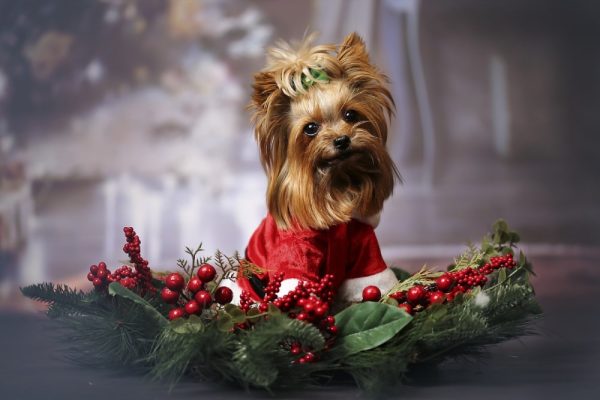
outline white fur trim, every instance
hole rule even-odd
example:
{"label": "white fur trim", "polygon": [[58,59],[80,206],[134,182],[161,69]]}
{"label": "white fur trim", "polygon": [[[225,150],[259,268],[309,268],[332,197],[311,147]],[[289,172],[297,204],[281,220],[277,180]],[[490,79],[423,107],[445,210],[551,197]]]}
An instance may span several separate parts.
{"label": "white fur trim", "polygon": [[365,287],[373,285],[378,287],[381,291],[383,295],[390,290],[398,280],[390,268],[386,268],[386,269],[378,273],[368,276],[357,278],[348,279],[343,282],[339,290],[338,296],[340,300],[348,302],[358,302],[362,301],[362,292]]}
{"label": "white fur trim", "polygon": [[281,297],[287,294],[296,288],[300,280],[291,278],[292,279],[284,279],[281,283],[281,285],[279,290],[277,294],[278,297]]}
{"label": "white fur trim", "polygon": [[240,296],[242,291],[240,287],[238,286],[237,282],[235,282],[229,279],[223,279],[220,284],[220,287],[226,287],[230,288],[233,292],[233,298],[231,302],[231,303],[235,305],[239,305],[240,303]]}
{"label": "white fur trim", "polygon": [[371,216],[365,217],[366,216],[356,215],[358,214],[353,215],[353,218],[359,221],[369,225],[373,227],[374,230],[378,225],[379,225],[381,217],[381,211],[382,213],[381,209],[379,212]]}

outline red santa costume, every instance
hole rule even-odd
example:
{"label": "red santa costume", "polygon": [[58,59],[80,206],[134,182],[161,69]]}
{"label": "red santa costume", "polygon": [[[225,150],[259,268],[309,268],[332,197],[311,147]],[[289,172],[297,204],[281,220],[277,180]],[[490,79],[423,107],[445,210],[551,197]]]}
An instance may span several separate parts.
{"label": "red santa costume", "polygon": [[[299,281],[315,281],[326,274],[332,274],[334,278],[334,288],[337,292],[338,298],[344,301],[361,301],[363,288],[370,285],[376,285],[385,294],[397,281],[394,274],[384,262],[374,230],[379,220],[379,215],[366,220],[353,219],[349,222],[333,226],[325,230],[308,229],[302,230],[279,230],[271,214],[267,216],[253,234],[246,250],[246,259],[261,268],[264,272],[257,274],[255,281],[268,282],[269,276],[277,272],[285,273],[278,295],[283,295],[294,289]],[[230,287],[234,292],[234,302],[239,303],[239,296],[242,290],[248,291],[254,300],[260,300],[261,296],[257,293],[256,286],[246,277],[239,273],[236,282],[224,281],[222,285]]]}

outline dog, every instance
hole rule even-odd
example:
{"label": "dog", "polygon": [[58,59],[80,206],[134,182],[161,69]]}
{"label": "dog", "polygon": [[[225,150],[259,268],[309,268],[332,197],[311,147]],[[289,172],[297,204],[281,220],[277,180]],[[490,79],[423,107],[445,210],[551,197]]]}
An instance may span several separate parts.
{"label": "dog", "polygon": [[294,46],[282,41],[268,51],[267,67],[255,75],[252,99],[250,105],[261,162],[268,179],[267,197],[268,214],[251,237],[245,255],[249,265],[259,266],[257,272],[239,271],[236,282],[228,282],[237,299],[243,289],[259,302],[264,294],[264,287],[275,273],[284,273],[278,295],[288,294],[301,281],[317,281],[326,274],[331,274],[338,299],[347,302],[361,301],[363,288],[373,284],[383,292],[388,291],[398,280],[383,260],[374,230],[378,223],[384,201],[392,194],[395,182],[401,178],[386,148],[389,122],[394,110],[394,103],[387,85],[387,78],[370,62],[364,41],[354,32],[339,45],[312,45],[314,34]]}

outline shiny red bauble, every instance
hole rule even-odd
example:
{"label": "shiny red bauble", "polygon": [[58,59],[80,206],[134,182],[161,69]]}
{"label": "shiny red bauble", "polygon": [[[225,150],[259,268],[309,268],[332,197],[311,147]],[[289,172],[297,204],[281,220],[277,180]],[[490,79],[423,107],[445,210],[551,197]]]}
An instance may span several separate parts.
{"label": "shiny red bauble", "polygon": [[198,270],[197,272],[197,276],[202,282],[206,283],[211,281],[215,278],[216,274],[216,270],[215,269],[212,265],[208,264],[203,264]]}
{"label": "shiny red bauble", "polygon": [[191,315],[200,313],[202,311],[202,307],[200,306],[196,300],[189,300],[185,305],[185,309],[186,313]]}
{"label": "shiny red bauble", "polygon": [[428,299],[431,304],[436,304],[441,303],[445,300],[445,296],[444,293],[438,290],[439,291],[430,292],[428,295]]}
{"label": "shiny red bauble", "polygon": [[203,283],[199,278],[195,277],[194,277],[189,280],[187,287],[190,292],[195,293],[203,289]]}
{"label": "shiny red bauble", "polygon": [[180,293],[172,290],[167,287],[164,287],[161,291],[161,297],[163,301],[170,304],[175,303],[179,299]]}
{"label": "shiny red bauble", "polygon": [[407,291],[407,300],[411,303],[418,303],[422,301],[425,297],[426,292],[425,288],[421,285],[416,285],[412,287]]}
{"label": "shiny red bauble", "polygon": [[182,308],[175,308],[171,310],[170,309],[168,316],[169,319],[172,320],[183,317],[185,314],[185,310]]}
{"label": "shiny red bauble", "polygon": [[185,281],[183,277],[178,273],[172,273],[166,276],[165,283],[166,287],[174,291],[181,291],[185,285]]}
{"label": "shiny red bauble", "polygon": [[444,274],[436,279],[435,283],[436,281],[437,288],[443,292],[448,292],[452,287],[455,281],[453,277],[449,274]]}
{"label": "shiny red bauble", "polygon": [[195,302],[202,308],[207,308],[211,305],[213,300],[212,299],[211,295],[208,291],[202,290],[196,293],[194,297]]}
{"label": "shiny red bauble", "polygon": [[215,298],[216,302],[222,305],[230,303],[233,299],[233,292],[230,288],[226,287],[219,287],[215,292]]}
{"label": "shiny red bauble", "polygon": [[381,298],[381,292],[379,288],[375,286],[368,286],[363,289],[362,294],[363,301],[372,301],[376,302],[380,300]]}

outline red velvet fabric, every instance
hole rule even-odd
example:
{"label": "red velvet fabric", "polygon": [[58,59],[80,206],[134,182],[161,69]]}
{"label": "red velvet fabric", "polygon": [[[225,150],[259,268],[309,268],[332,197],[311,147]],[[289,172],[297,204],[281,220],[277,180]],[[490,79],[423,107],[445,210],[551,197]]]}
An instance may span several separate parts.
{"label": "red velvet fabric", "polygon": [[[356,220],[334,226],[326,230],[279,230],[273,218],[268,214],[252,236],[246,250],[246,260],[264,269],[265,273],[257,275],[265,282],[274,272],[284,272],[284,279],[294,279],[315,281],[326,274],[332,274],[334,278],[334,288],[338,288],[345,279],[369,276],[381,272],[387,268],[382,256],[374,230],[371,226]],[[240,289],[249,291],[255,299],[259,300],[248,280],[240,272],[237,279]]]}

